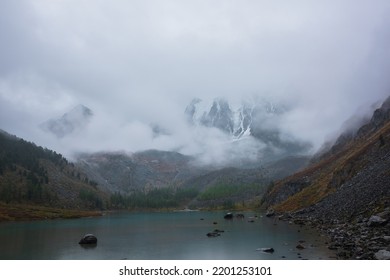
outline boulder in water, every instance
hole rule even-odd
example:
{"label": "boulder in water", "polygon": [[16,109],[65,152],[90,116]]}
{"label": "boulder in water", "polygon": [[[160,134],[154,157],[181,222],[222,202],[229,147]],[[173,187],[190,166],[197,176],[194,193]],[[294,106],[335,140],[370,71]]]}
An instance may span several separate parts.
{"label": "boulder in water", "polygon": [[215,232],[211,232],[207,233],[207,237],[216,237],[220,236],[220,233],[213,231]]}
{"label": "boulder in water", "polygon": [[266,213],[266,217],[271,217],[275,215],[275,211],[273,209],[269,209]]}
{"label": "boulder in water", "polygon": [[231,213],[226,213],[224,217],[224,219],[229,219],[227,220],[233,219],[233,214]]}
{"label": "boulder in water", "polygon": [[275,250],[271,247],[269,248],[261,248],[257,249],[257,251],[261,251],[267,253],[274,253]]}
{"label": "boulder in water", "polygon": [[92,234],[86,234],[79,242],[79,244],[85,245],[86,244],[97,244],[97,240],[96,236],[95,236]]}

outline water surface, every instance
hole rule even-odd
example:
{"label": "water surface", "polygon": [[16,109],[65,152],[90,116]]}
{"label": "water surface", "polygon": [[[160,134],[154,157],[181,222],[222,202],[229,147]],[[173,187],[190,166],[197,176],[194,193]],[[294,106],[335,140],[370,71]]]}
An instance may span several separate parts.
{"label": "water surface", "polygon": [[[263,217],[258,213],[245,213],[245,219],[224,220],[224,212],[171,212],[167,213],[116,213],[98,217],[67,220],[54,220],[23,222],[9,222],[0,224],[0,259],[44,259],[48,260],[57,259],[87,259],[91,260],[100,259],[136,259],[140,260],[161,259],[169,260],[180,259],[186,260],[191,259],[285,259],[327,259],[332,257],[332,252],[325,248],[324,241],[317,232],[270,218]],[[98,239],[98,245],[83,247],[77,243],[85,233],[94,233]],[[225,230],[219,237],[210,238],[205,235],[215,229]],[[255,249],[272,246],[276,251],[272,254],[264,253]],[[295,248],[299,241],[303,241],[305,249],[299,250]]]}

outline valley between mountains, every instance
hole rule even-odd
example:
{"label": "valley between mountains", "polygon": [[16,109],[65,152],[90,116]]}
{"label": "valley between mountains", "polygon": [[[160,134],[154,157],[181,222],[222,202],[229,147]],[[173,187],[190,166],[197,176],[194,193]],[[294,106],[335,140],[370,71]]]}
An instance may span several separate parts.
{"label": "valley between mountains", "polygon": [[[249,159],[243,156],[230,164],[205,162],[195,155],[186,155],[177,151],[146,150],[132,153],[119,151],[88,153],[79,153],[71,160],[58,153],[3,131],[0,132],[0,221],[58,218],[70,218],[97,215],[102,211],[119,210],[142,211],[166,211],[178,209],[242,211],[248,209],[266,211],[269,218],[287,220],[293,223],[315,227],[330,238],[329,249],[336,251],[338,257],[344,259],[390,259],[390,97],[373,112],[371,117],[353,130],[346,131],[316,154],[309,153],[309,144],[300,140],[283,137],[281,131],[261,124],[283,113],[287,109],[262,102],[243,106],[236,110],[225,100],[216,99],[206,109],[200,108],[201,100],[194,99],[184,112],[192,126],[211,127],[231,136],[233,150],[237,141],[258,141],[259,147],[255,156]],[[57,119],[50,120],[40,125],[42,130],[59,138],[63,138],[86,126],[94,113],[84,105],[79,107]],[[166,129],[154,126],[155,134],[169,133]]]}

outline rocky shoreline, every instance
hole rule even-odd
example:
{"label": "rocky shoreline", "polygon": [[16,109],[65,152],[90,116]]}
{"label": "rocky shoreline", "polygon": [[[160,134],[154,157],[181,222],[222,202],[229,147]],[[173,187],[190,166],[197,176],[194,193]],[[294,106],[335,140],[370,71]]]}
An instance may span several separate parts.
{"label": "rocky shoreline", "polygon": [[[303,226],[309,226],[316,229],[329,238],[328,249],[335,251],[337,258],[345,260],[353,259],[358,260],[390,260],[390,207],[383,211],[374,215],[369,218],[360,218],[353,221],[344,221],[336,220],[324,221],[316,218],[305,212],[305,210],[292,213],[282,214],[278,216],[279,219]],[[278,214],[270,212],[267,216],[272,217]]]}

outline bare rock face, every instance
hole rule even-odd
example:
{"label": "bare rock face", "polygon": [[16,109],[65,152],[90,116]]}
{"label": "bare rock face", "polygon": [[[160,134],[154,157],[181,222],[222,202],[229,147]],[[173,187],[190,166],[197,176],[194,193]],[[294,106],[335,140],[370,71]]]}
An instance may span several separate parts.
{"label": "bare rock face", "polygon": [[97,244],[97,240],[96,236],[95,236],[92,234],[86,234],[79,242],[79,244],[83,245],[88,244]]}

